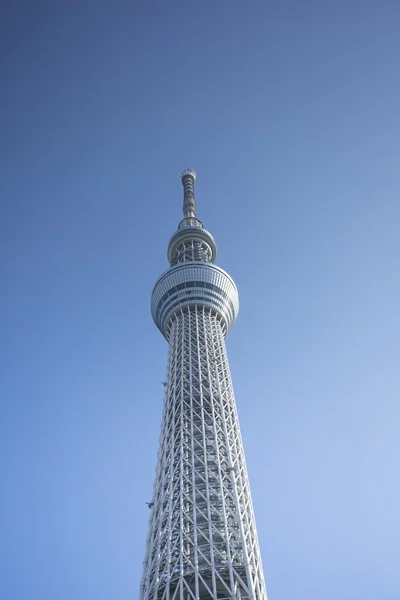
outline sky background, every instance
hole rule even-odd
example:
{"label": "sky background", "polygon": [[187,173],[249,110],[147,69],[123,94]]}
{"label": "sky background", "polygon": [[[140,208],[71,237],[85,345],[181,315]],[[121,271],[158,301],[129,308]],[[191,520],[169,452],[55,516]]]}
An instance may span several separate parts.
{"label": "sky background", "polygon": [[400,355],[400,203],[400,4],[396,1],[235,1],[169,2],[24,0],[2,4],[0,19],[1,118],[0,197],[1,201],[0,360],[0,597],[5,600],[137,600],[146,537],[161,418],[167,344],[150,319],[151,286],[167,267],[167,243],[181,217],[182,189],[178,173],[184,168],[195,168],[198,214],[220,246],[217,264],[229,272],[238,284],[242,310],[227,343],[249,471],[269,600],[391,600],[400,597],[399,369]]}

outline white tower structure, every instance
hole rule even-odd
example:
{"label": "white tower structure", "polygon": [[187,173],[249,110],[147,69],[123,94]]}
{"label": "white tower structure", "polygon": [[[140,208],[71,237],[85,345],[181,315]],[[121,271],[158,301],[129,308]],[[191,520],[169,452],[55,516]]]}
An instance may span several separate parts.
{"label": "white tower structure", "polygon": [[171,266],[156,282],[152,295],[151,308],[153,319],[169,344],[168,366],[161,434],[150,519],[140,596],[140,600],[267,600],[257,533],[237,413],[225,344],[225,339],[239,312],[237,285],[227,273],[213,264],[216,257],[216,243],[197,216],[194,192],[195,172],[188,169],[180,173],[184,189],[183,219],[169,242],[168,257]]}

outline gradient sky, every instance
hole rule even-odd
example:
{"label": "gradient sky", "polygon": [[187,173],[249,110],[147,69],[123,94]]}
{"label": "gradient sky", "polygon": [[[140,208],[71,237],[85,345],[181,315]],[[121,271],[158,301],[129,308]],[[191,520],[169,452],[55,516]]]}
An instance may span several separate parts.
{"label": "gradient sky", "polygon": [[181,217],[182,191],[179,175],[182,168],[195,168],[198,214],[220,246],[217,263],[234,277],[239,289],[242,311],[227,341],[270,600],[393,600],[400,597],[399,435],[400,293],[400,4],[396,1],[235,1],[169,2],[24,0],[2,4],[0,19],[1,107],[0,243],[1,247],[0,451],[1,471],[0,530],[0,596],[2,600],[137,600],[142,566],[161,419],[167,345],[151,320],[149,305],[152,285],[167,266],[166,246]]}

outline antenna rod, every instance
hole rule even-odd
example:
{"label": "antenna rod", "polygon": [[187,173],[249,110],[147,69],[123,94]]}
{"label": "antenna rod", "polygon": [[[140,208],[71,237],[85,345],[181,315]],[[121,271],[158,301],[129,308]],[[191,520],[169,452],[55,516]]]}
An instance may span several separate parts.
{"label": "antenna rod", "polygon": [[190,169],[185,169],[180,174],[182,183],[184,188],[184,197],[183,212],[185,218],[192,217],[196,217],[196,207],[194,195],[194,182],[196,178],[196,174],[194,170]]}

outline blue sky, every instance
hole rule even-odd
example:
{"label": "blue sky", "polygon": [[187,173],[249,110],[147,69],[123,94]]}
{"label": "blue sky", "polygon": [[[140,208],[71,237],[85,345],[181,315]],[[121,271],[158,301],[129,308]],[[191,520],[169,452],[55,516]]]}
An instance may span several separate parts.
{"label": "blue sky", "polygon": [[367,600],[400,598],[399,438],[400,172],[400,7],[396,1],[173,2],[95,1],[43,2],[7,3],[0,18],[1,119],[0,460],[1,464],[0,597],[6,600],[125,600],[137,598],[146,536],[161,417],[167,345],[152,322],[148,305],[153,284],[167,265],[166,246],[181,217],[182,193],[178,172],[185,167],[195,168],[198,214],[220,246],[217,263],[234,277],[239,289],[242,311],[227,341],[270,600]]}

